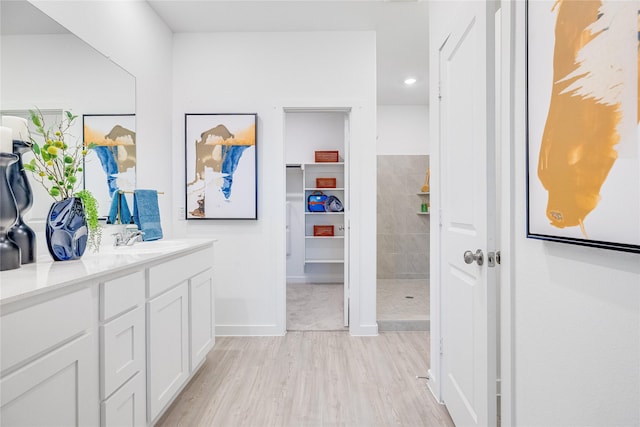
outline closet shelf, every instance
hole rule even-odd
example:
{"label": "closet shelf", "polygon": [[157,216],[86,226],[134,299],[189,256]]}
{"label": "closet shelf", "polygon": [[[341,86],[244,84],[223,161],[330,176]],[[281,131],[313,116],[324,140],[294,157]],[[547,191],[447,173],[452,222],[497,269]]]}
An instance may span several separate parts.
{"label": "closet shelf", "polygon": [[306,235],[305,238],[308,239],[344,239],[344,235],[325,236],[320,236]]}
{"label": "closet shelf", "polygon": [[306,259],[305,262],[307,264],[342,264],[344,263],[344,259]]}
{"label": "closet shelf", "polygon": [[311,162],[309,163],[304,163],[301,165],[324,166],[329,166],[344,165],[344,162]]}
{"label": "closet shelf", "polygon": [[344,188],[342,187],[335,188],[329,187],[310,187],[303,190],[308,191],[344,191]]}
{"label": "closet shelf", "polygon": [[308,215],[344,215],[344,212],[311,212],[305,211],[305,214]]}

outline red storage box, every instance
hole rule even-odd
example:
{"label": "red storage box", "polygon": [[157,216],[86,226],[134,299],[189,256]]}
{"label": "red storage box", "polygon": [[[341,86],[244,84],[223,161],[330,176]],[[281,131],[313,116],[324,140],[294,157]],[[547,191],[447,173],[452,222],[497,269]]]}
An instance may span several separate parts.
{"label": "red storage box", "polygon": [[316,178],[316,188],[336,188],[336,178]]}
{"label": "red storage box", "polygon": [[322,162],[338,162],[339,160],[339,153],[336,149],[335,151],[315,151],[315,162],[319,163]]}
{"label": "red storage box", "polygon": [[334,236],[334,226],[332,225],[314,225],[314,236]]}

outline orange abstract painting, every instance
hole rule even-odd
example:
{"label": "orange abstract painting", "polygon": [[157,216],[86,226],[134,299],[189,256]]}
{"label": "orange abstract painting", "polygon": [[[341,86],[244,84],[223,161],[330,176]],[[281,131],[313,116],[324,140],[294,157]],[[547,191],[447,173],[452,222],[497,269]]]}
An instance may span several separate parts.
{"label": "orange abstract painting", "polygon": [[640,98],[638,89],[639,37],[640,33],[638,3],[633,1],[559,0],[529,2],[527,19],[528,29],[527,81],[528,85],[528,204],[528,237],[557,240],[640,252],[640,176],[638,124]]}

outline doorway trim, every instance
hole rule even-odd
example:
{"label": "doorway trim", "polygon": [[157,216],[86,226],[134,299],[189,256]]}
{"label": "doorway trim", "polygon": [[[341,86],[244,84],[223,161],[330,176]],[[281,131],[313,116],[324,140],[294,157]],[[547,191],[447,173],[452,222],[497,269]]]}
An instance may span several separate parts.
{"label": "doorway trim", "polygon": [[[358,178],[358,171],[354,171],[352,159],[355,150],[367,137],[363,127],[363,103],[350,99],[312,99],[306,100],[285,101],[274,107],[275,112],[279,117],[280,126],[279,131],[281,170],[280,182],[286,183],[286,166],[284,138],[285,113],[293,111],[316,112],[336,112],[349,113],[350,131],[350,139],[344,142],[350,146],[344,149],[350,154],[347,158],[350,188],[350,202],[348,231],[350,235],[348,251],[345,255],[348,259],[349,305],[348,310],[350,334],[360,336],[377,336],[377,324],[374,319],[373,324],[364,324],[362,317],[363,311],[367,313],[372,310],[375,314],[375,298],[376,288],[375,281],[362,285],[361,260],[361,246],[359,237],[362,227],[358,220],[363,213],[362,208],[358,202],[358,188],[362,183],[353,177]],[[284,184],[281,193],[282,203],[277,204],[281,210],[281,221],[277,226],[280,230],[280,236],[278,272],[278,282],[276,300],[276,305],[278,324],[278,329],[282,335],[286,335],[286,199]],[[375,231],[375,219],[372,227]]]}

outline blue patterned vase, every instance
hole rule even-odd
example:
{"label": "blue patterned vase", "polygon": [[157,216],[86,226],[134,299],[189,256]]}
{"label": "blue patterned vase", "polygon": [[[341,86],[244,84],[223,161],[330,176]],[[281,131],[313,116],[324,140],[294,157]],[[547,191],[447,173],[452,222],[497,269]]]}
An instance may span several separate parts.
{"label": "blue patterned vase", "polygon": [[53,203],[48,213],[46,227],[46,240],[49,251],[54,260],[58,261],[73,260],[81,258],[86,248],[88,236],[88,231],[84,208],[81,199],[77,197],[72,197]]}

